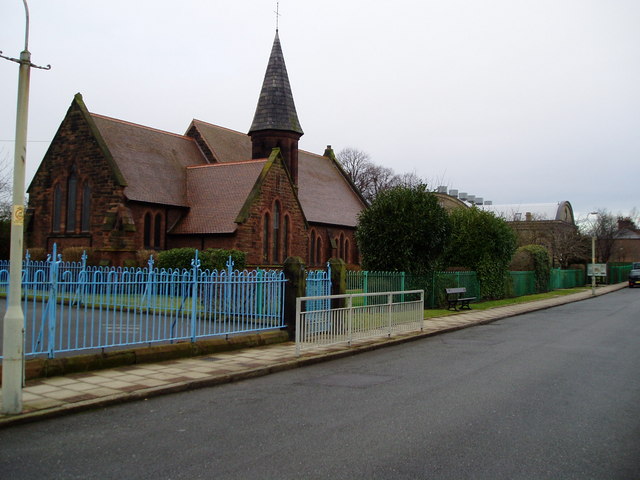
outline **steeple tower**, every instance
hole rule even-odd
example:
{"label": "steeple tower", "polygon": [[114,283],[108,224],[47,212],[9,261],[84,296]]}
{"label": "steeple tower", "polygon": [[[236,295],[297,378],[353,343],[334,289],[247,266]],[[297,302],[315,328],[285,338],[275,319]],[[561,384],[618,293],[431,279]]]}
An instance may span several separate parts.
{"label": "steeple tower", "polygon": [[252,158],[268,158],[273,148],[279,148],[295,184],[297,184],[298,176],[298,140],[303,134],[298,118],[295,106],[277,30],[253,121],[249,132],[252,142]]}

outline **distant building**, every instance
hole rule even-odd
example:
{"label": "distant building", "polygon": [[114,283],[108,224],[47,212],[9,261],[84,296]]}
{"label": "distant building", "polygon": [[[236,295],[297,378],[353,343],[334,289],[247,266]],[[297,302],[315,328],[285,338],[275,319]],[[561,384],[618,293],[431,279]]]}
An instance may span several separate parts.
{"label": "distant building", "polygon": [[[635,262],[640,261],[640,231],[630,219],[618,218],[618,228],[614,235],[611,247],[611,255],[609,259],[610,262]],[[602,244],[600,248],[606,248]]]}
{"label": "distant building", "polygon": [[552,203],[524,204],[483,205],[477,208],[492,212],[497,216],[506,220],[517,235],[518,246],[533,244],[545,246],[549,250],[555,266],[567,266],[567,262],[571,260],[569,257],[575,246],[577,229],[571,203],[566,201]]}
{"label": "distant building", "polygon": [[28,247],[42,247],[49,251],[56,242],[60,250],[70,246],[92,247],[104,261],[117,265],[134,260],[137,252],[144,249],[163,250],[177,247],[214,248],[233,248],[247,252],[249,265],[279,265],[289,256],[300,256],[310,266],[321,266],[331,257],[341,257],[348,263],[360,263],[354,235],[358,214],[367,204],[338,164],[330,146],[321,156],[298,149],[298,141],[303,134],[297,114],[277,31],[257,107],[248,135],[194,119],[184,135],[166,132],[89,112],[80,94],[76,95],[28,189],[29,199]]}

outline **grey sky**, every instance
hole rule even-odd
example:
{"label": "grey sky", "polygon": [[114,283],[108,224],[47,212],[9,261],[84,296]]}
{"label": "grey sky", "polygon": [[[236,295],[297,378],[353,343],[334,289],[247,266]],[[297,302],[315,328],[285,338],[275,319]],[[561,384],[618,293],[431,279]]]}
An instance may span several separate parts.
{"label": "grey sky", "polygon": [[[337,150],[350,146],[369,152],[373,161],[400,173],[413,171],[425,179],[501,203],[533,203],[569,200],[579,215],[599,207],[625,213],[639,204],[637,184],[640,177],[640,3],[636,0],[435,0],[409,1],[343,0],[303,1],[281,0],[280,38],[303,131],[300,147],[320,154],[329,143]],[[177,133],[184,133],[192,117],[247,133],[251,123],[275,30],[275,0],[204,1],[114,0],[103,2],[80,0],[30,0],[31,24],[30,49],[34,64],[52,64],[51,72],[32,71],[27,182],[31,179],[76,92],[81,92],[90,111]],[[3,0],[0,6],[0,51],[17,58],[24,42],[24,13],[21,0]],[[14,139],[18,65],[0,61],[0,140]],[[12,156],[12,142],[1,141],[0,156]]]}

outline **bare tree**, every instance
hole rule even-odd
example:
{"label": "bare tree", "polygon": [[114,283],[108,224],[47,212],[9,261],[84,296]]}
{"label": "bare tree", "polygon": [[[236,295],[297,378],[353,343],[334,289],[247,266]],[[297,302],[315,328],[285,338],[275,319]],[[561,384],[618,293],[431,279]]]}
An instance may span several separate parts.
{"label": "bare tree", "polygon": [[370,159],[369,155],[365,152],[351,147],[347,147],[338,152],[336,157],[340,164],[356,187],[362,192],[368,180],[367,177],[367,171],[374,166]]}
{"label": "bare tree", "polygon": [[617,218],[605,209],[599,209],[597,212],[597,216],[595,221],[591,226],[590,235],[596,237],[596,251],[597,261],[604,263],[608,261],[612,254],[615,240],[615,235],[618,229]]}
{"label": "bare tree", "polygon": [[428,183],[425,181],[414,172],[407,173],[401,174],[395,176],[395,184],[401,186],[412,188],[416,187],[419,185],[425,185]]}
{"label": "bare tree", "polygon": [[555,261],[559,264],[561,268],[566,269],[573,263],[581,263],[589,260],[590,250],[590,245],[589,238],[581,233],[576,229],[555,229],[550,232],[549,239],[549,245]]}
{"label": "bare tree", "polygon": [[390,168],[374,164],[367,153],[352,147],[348,147],[341,150],[336,156],[342,167],[366,200],[371,203],[380,192],[398,186],[414,187],[425,183],[413,172],[398,175]]}

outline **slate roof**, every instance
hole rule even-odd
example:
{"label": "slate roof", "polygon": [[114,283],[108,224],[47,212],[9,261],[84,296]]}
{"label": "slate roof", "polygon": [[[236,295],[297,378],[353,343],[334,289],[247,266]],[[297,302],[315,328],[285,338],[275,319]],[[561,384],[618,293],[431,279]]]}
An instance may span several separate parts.
{"label": "slate roof", "polygon": [[175,234],[217,234],[234,232],[237,226],[235,221],[256,182],[266,163],[265,159],[233,163],[220,163],[201,166],[187,167],[186,172],[186,177],[188,188],[188,202],[191,207],[189,213],[169,232]]}
{"label": "slate roof", "polygon": [[330,158],[299,150],[298,177],[298,195],[306,217],[309,222],[356,227],[358,214],[364,209],[363,203],[335,164]]}
{"label": "slate roof", "polygon": [[194,118],[187,132],[193,127],[199,132],[217,162],[236,162],[251,159],[252,155],[252,146],[249,138],[245,134],[222,127],[205,122]]}
{"label": "slate roof", "polygon": [[193,139],[183,136],[91,113],[91,117],[124,178],[127,185],[124,191],[126,197],[131,200],[175,206],[188,206],[186,187],[186,167],[206,163]]}
{"label": "slate roof", "polygon": [[[357,215],[363,209],[364,205],[349,183],[331,159],[302,150],[298,150],[298,197],[308,222],[349,226],[354,227],[357,223]],[[251,138],[245,134],[210,124],[206,124],[206,128],[202,128],[203,121],[195,124],[203,138],[209,144],[214,145],[218,143],[229,146],[219,158],[220,162],[238,162],[250,157],[251,147]],[[248,151],[248,156],[242,156]]]}
{"label": "slate roof", "polygon": [[262,87],[254,117],[249,133],[264,130],[277,130],[290,131],[303,134],[297,114],[277,30]]}

